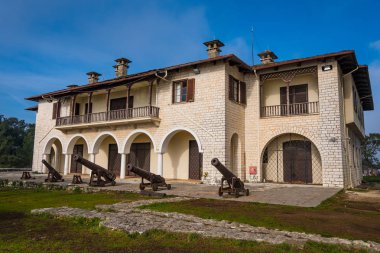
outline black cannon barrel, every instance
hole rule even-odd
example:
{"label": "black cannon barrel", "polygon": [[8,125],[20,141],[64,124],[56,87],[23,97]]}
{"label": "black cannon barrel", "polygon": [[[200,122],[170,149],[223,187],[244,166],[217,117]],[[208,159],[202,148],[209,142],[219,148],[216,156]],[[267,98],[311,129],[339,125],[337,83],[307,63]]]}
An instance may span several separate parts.
{"label": "black cannon barrel", "polygon": [[[132,165],[133,164],[128,164],[127,167],[128,170],[151,182],[152,183],[165,183],[165,179],[164,178],[160,176]],[[154,181],[151,181],[152,179]]]}
{"label": "black cannon barrel", "polygon": [[77,154],[73,156],[73,158],[74,160],[80,163],[89,169],[104,177],[105,177],[110,180],[113,181],[116,179],[116,175],[112,172],[96,164],[91,162],[88,160]]}
{"label": "black cannon barrel", "polygon": [[214,158],[211,160],[211,164],[226,178],[226,180],[230,183],[229,179],[230,180],[234,177],[236,177],[236,175],[235,175],[220,162],[218,158]]}
{"label": "black cannon barrel", "polygon": [[47,161],[43,159],[42,162],[48,169],[51,174],[52,174],[55,179],[60,180],[62,179],[62,177],[59,173],[59,172],[54,169]]}

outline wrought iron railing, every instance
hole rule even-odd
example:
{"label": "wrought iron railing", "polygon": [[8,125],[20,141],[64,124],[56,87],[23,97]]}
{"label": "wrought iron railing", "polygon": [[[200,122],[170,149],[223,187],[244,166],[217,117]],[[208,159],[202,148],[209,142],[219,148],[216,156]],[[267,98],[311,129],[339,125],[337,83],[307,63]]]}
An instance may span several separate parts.
{"label": "wrought iron railing", "polygon": [[268,106],[261,107],[261,117],[271,117],[282,116],[297,115],[318,114],[319,114],[319,102],[317,101],[318,102],[297,103],[287,105],[287,104],[280,105]]}
{"label": "wrought iron railing", "polygon": [[146,117],[152,117],[159,118],[159,108],[154,106],[144,106],[146,107],[141,107],[126,109],[117,110],[113,110],[106,112],[91,113],[89,114],[72,116],[60,117],[56,119],[56,126],[60,126],[82,124],[96,122],[101,122],[128,119]]}

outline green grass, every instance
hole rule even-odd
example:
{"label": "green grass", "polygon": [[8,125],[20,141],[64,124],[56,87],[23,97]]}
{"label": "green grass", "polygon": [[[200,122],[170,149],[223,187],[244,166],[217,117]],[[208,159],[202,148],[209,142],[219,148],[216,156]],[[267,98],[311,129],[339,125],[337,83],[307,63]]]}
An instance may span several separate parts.
{"label": "green grass", "polygon": [[380,203],[353,202],[348,200],[343,192],[324,202],[316,208],[308,208],[289,206],[266,204],[204,199],[193,200],[176,203],[157,203],[152,205],[140,207],[157,211],[168,212],[176,212],[194,215],[202,218],[231,221],[269,228],[273,228],[290,231],[295,231],[319,234],[323,236],[329,237],[333,236],[352,239],[370,240],[380,242],[380,207]]}
{"label": "green grass", "polygon": [[120,231],[114,231],[99,226],[99,219],[71,218],[54,218],[49,215],[31,215],[29,210],[37,208],[65,206],[92,209],[98,204],[110,204],[122,201],[134,201],[139,199],[146,198],[136,194],[106,193],[71,193],[64,191],[31,190],[21,189],[17,190],[7,189],[0,189],[0,252],[55,252],[148,252],[268,252],[367,252],[363,250],[359,250],[342,246],[307,242],[302,250],[296,246],[287,244],[273,245],[263,243],[225,239],[214,239],[206,238],[196,234],[171,233],[154,229],[142,234],[130,234]]}

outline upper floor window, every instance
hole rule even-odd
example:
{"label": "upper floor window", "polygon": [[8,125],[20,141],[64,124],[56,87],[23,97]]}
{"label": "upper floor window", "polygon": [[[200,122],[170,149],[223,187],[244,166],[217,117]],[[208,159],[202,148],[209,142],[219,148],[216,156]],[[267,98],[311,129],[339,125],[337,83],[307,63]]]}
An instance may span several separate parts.
{"label": "upper floor window", "polygon": [[173,82],[173,93],[172,102],[175,103],[188,102],[192,102],[194,101],[195,83],[195,79],[184,79],[186,80],[181,80]]}
{"label": "upper floor window", "polygon": [[243,104],[246,104],[246,83],[238,80],[233,77],[230,74],[229,79],[229,99],[232,101]]}

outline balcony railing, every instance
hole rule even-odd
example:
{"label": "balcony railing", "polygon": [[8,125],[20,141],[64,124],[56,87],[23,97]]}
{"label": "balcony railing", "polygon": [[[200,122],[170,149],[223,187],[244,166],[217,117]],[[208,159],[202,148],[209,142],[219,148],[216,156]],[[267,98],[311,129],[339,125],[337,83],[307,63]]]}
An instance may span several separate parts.
{"label": "balcony railing", "polygon": [[298,115],[319,114],[319,102],[317,101],[318,102],[297,103],[286,105],[288,104],[281,105],[267,106],[261,107],[261,117],[268,117],[285,116]]}
{"label": "balcony railing", "polygon": [[91,113],[91,114],[71,116],[57,118],[56,122],[56,126],[60,126],[82,124],[86,124],[96,122],[101,122],[122,120],[129,119],[146,117],[150,117],[159,118],[159,108],[152,106],[144,106],[146,107],[141,107],[126,109],[108,111],[108,112]]}

